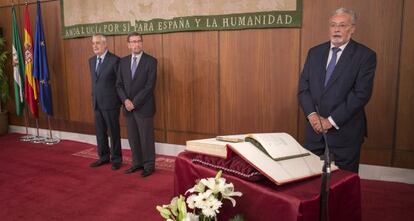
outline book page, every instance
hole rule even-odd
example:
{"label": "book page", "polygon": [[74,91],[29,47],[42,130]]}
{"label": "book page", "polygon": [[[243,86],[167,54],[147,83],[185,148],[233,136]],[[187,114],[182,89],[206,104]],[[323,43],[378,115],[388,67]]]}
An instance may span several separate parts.
{"label": "book page", "polygon": [[[271,158],[252,144],[248,142],[242,143],[232,143],[228,145],[233,151],[245,160],[259,171],[265,176],[278,185],[291,182],[320,174],[322,171],[323,161],[320,160],[319,157],[311,153],[307,156],[290,159],[279,161],[272,160]],[[334,169],[337,167],[333,166],[331,167]]]}
{"label": "book page", "polygon": [[254,139],[261,144],[266,151],[270,156],[271,158],[275,159],[279,159],[292,156],[298,155],[305,154],[309,152],[300,145],[293,137],[286,133],[263,133],[259,134],[251,134],[247,136]]}

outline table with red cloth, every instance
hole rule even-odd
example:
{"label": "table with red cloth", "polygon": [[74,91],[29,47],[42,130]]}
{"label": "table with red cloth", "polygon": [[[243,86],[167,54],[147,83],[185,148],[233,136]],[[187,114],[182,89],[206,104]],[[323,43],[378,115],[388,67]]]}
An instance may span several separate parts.
{"label": "table with red cloth", "polygon": [[[300,181],[279,186],[266,179],[259,182],[250,182],[228,174],[223,173],[223,177],[229,182],[234,184],[235,190],[243,193],[243,197],[235,197],[237,205],[233,208],[229,200],[225,201],[218,216],[218,220],[222,221],[226,221],[238,214],[243,215],[246,221],[315,221],[319,220],[319,213],[321,177],[315,177]],[[329,198],[329,219],[333,221],[361,221],[361,203],[360,180],[358,175],[347,171],[337,170],[331,174]],[[215,176],[217,172],[212,169],[192,162],[193,157],[197,154],[189,152],[182,152],[177,157],[175,163],[174,186],[174,195],[184,194],[186,190],[194,186],[197,179],[206,178]]]}

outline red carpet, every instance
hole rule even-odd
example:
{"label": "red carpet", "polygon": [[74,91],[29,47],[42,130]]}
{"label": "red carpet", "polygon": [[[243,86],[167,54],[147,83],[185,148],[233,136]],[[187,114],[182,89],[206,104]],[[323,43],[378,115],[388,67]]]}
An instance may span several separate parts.
{"label": "red carpet", "polygon": [[34,144],[17,141],[20,134],[10,134],[0,138],[0,220],[86,220],[90,221],[99,220],[162,220],[155,208],[157,204],[169,202],[172,196],[173,184],[173,178],[171,169],[165,170],[157,164],[157,169],[153,175],[142,179],[138,173],[126,175],[122,171],[130,166],[124,165],[119,171],[112,171],[110,164],[97,168],[90,168],[89,164],[94,160],[88,158],[73,156],[73,154],[83,150],[92,148],[92,145],[69,141],[63,141],[57,145],[51,146],[40,144]]}
{"label": "red carpet", "polygon": [[362,200],[362,221],[409,221],[414,220],[414,185],[411,185],[402,183],[367,180],[361,180]]}
{"label": "red carpet", "polygon": [[[156,205],[169,203],[172,197],[173,189],[173,166],[174,158],[162,156],[157,156],[156,165],[157,170],[151,177],[141,178],[138,173],[127,175],[123,174],[123,170],[129,167],[130,153],[124,150],[124,164],[120,171],[112,171],[110,164],[97,168],[90,168],[89,164],[97,157],[93,145],[70,141],[63,141],[57,145],[51,146],[40,144],[34,144],[18,141],[19,134],[9,134],[0,138],[0,220],[4,221],[17,220],[78,220],[82,221],[121,220],[152,221],[163,220],[155,209]],[[362,198],[362,221],[395,221],[414,220],[414,185],[410,185],[401,183],[361,180]]]}

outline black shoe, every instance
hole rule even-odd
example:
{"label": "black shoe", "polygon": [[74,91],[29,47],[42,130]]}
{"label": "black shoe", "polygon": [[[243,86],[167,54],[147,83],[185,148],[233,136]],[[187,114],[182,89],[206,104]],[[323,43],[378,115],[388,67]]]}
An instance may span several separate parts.
{"label": "black shoe", "polygon": [[129,174],[135,172],[135,171],[144,169],[143,166],[132,166],[123,172],[126,174]]}
{"label": "black shoe", "polygon": [[141,174],[141,177],[145,177],[149,176],[154,172],[154,168],[149,168],[151,169],[144,169]]}
{"label": "black shoe", "polygon": [[116,170],[120,169],[121,165],[121,163],[113,163],[111,168],[113,169],[111,170]]}
{"label": "black shoe", "polygon": [[109,163],[109,161],[104,161],[98,160],[90,164],[90,167],[98,167],[105,164]]}

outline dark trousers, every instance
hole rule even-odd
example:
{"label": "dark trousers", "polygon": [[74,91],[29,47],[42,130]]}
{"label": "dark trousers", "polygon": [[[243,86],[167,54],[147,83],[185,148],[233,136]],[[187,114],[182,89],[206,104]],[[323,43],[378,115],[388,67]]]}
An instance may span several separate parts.
{"label": "dark trousers", "polygon": [[[360,153],[361,146],[363,142],[356,142],[348,146],[337,146],[329,145],[330,154],[333,156],[333,160],[338,168],[352,172],[357,173],[359,169]],[[325,145],[323,140],[323,138],[321,142],[309,144],[305,144],[305,148],[309,150],[313,153],[320,156],[324,154],[325,149]]]}
{"label": "dark trousers", "polygon": [[132,166],[142,166],[146,169],[155,169],[155,151],[154,128],[154,121],[153,117],[143,118],[139,117],[134,111],[132,114],[128,114],[128,116],[125,116],[127,129],[128,139],[130,146],[132,154]]}
{"label": "dark trousers", "polygon": [[[119,119],[120,109],[108,110],[100,110],[98,109],[94,111],[95,115],[95,121],[97,144],[97,150],[100,161],[111,161],[114,163],[122,163],[122,156],[120,134],[120,130]],[[108,141],[108,135],[110,138],[110,146],[109,148]]]}

